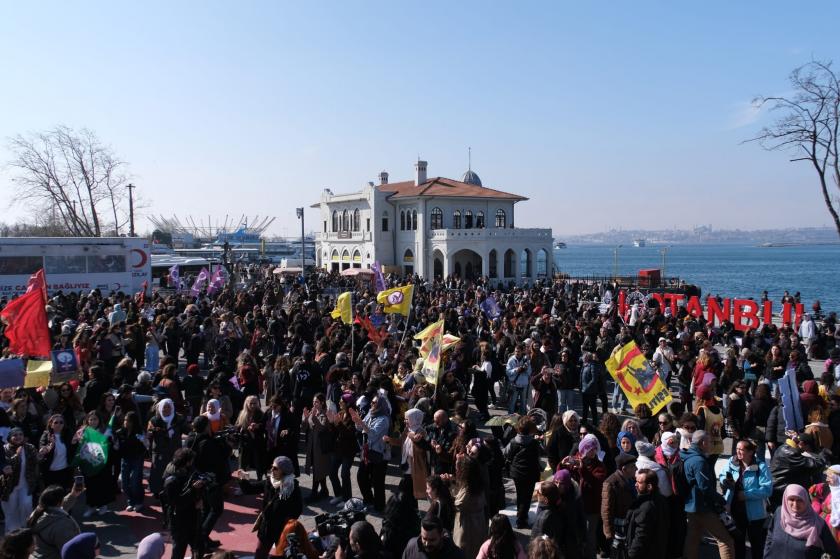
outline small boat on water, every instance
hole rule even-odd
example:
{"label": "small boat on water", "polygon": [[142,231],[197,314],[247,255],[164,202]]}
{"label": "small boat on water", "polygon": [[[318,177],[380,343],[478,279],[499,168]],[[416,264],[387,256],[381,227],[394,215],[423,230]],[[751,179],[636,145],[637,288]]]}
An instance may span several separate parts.
{"label": "small boat on water", "polygon": [[566,249],[567,247],[566,243],[562,242],[556,242],[554,246],[555,249]]}
{"label": "small boat on water", "polygon": [[642,238],[638,238],[640,239],[634,239],[633,244],[636,247],[645,247],[646,245],[646,240]]}

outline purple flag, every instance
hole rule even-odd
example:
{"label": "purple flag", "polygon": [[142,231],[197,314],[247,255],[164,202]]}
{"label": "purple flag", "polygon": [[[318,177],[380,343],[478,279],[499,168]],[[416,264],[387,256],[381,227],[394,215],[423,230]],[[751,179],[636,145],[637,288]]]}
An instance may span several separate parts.
{"label": "purple flag", "polygon": [[208,295],[213,295],[217,291],[221,290],[225,284],[225,277],[220,266],[214,273],[212,277],[208,286],[207,291]]}
{"label": "purple flag", "polygon": [[206,268],[202,268],[195,281],[191,290],[191,295],[195,297],[199,294],[203,283],[207,282],[209,274]]}
{"label": "purple flag", "polygon": [[386,286],[380,263],[377,261],[375,261],[371,268],[374,274],[374,286],[377,293],[386,289]]}
{"label": "purple flag", "polygon": [[486,314],[488,318],[493,319],[498,318],[501,314],[501,309],[493,296],[488,296],[480,305],[481,310]]}
{"label": "purple flag", "polygon": [[179,268],[177,264],[172,266],[169,270],[169,287],[180,291],[181,281],[179,274]]}

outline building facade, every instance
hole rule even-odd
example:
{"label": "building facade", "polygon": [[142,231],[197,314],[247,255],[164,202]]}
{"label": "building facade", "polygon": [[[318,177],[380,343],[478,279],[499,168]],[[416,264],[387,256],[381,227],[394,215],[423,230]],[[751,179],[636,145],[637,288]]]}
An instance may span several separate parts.
{"label": "building facade", "polygon": [[416,273],[425,278],[455,276],[467,278],[483,276],[497,281],[527,283],[553,274],[552,231],[545,228],[514,228],[515,204],[528,198],[482,186],[477,174],[470,169],[458,180],[436,177],[427,179],[425,160],[415,163],[415,180],[390,184],[388,172],[379,173],[379,184],[369,183],[356,193],[337,194],[326,188],[319,202],[311,207],[320,209],[320,229],[316,236],[316,260],[318,265],[331,270],[343,270],[351,267],[368,268],[377,261],[384,266],[399,267],[403,273]]}

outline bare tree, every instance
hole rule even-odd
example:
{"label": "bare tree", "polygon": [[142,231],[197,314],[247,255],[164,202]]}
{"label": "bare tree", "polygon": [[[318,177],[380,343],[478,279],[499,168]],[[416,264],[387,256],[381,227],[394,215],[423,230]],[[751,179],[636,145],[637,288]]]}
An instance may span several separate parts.
{"label": "bare tree", "polygon": [[53,225],[60,222],[71,236],[90,236],[119,235],[128,222],[126,203],[126,164],[117,157],[109,147],[102,145],[94,133],[86,129],[78,131],[62,126],[49,131],[11,138],[9,146],[15,157],[8,164],[15,172],[12,180],[18,187],[12,198],[12,203],[32,205],[35,215],[53,215]]}
{"label": "bare tree", "polygon": [[[817,174],[824,201],[840,236],[840,167],[838,159],[838,135],[840,131],[840,82],[837,75],[831,68],[831,62],[814,61],[797,68],[791,73],[789,80],[794,90],[791,97],[759,97],[753,102],[760,107],[768,104],[771,110],[782,114],[772,126],[763,128],[757,136],[747,141],[758,141],[766,150],[784,150],[792,152],[795,156],[790,160],[810,162]],[[833,188],[829,189],[829,182],[833,182]]]}

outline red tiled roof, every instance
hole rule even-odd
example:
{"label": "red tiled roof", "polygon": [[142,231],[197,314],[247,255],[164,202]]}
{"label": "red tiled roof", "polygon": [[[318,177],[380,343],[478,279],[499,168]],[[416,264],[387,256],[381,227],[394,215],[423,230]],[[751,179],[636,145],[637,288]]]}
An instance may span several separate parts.
{"label": "red tiled roof", "polygon": [[392,192],[388,199],[399,199],[415,197],[460,197],[502,199],[508,200],[521,201],[527,200],[529,198],[489,188],[440,177],[435,177],[418,186],[412,181],[407,181],[376,186],[381,192]]}

